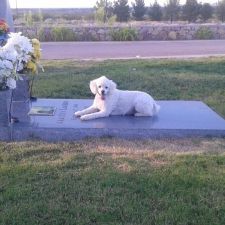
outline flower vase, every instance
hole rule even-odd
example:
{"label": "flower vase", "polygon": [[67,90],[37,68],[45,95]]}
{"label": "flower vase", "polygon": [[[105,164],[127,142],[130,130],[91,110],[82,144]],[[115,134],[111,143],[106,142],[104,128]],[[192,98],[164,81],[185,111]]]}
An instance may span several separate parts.
{"label": "flower vase", "polygon": [[17,80],[16,83],[16,88],[14,90],[13,97],[13,101],[24,101],[24,102],[28,100],[29,100],[30,96],[29,91],[29,78],[25,75],[20,75],[21,79]]}
{"label": "flower vase", "polygon": [[6,89],[4,90],[0,90],[0,127],[3,126],[8,126],[10,122],[10,120],[11,102],[12,90],[10,89]]}

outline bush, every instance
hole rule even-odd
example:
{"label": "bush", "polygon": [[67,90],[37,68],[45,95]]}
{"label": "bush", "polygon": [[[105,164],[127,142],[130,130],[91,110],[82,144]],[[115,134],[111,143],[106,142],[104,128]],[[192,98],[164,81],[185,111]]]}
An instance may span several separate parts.
{"label": "bush", "polygon": [[129,28],[121,28],[123,29],[116,30],[112,30],[111,32],[111,36],[113,41],[132,41],[137,40],[137,33],[135,29]]}
{"label": "bush", "polygon": [[67,28],[63,27],[56,27],[52,29],[53,41],[75,41],[75,35],[72,29]]}
{"label": "bush", "polygon": [[53,28],[40,28],[38,32],[38,37],[40,41],[76,41],[76,37],[74,31],[72,29],[63,27],[57,27]]}
{"label": "bush", "polygon": [[41,27],[38,31],[37,33],[38,35],[38,39],[41,41],[51,41],[53,40],[51,30],[50,28],[45,28]]}
{"label": "bush", "polygon": [[213,37],[213,33],[209,28],[205,27],[200,27],[196,32],[195,36],[197,40],[198,39],[204,40],[208,39],[212,39]]}

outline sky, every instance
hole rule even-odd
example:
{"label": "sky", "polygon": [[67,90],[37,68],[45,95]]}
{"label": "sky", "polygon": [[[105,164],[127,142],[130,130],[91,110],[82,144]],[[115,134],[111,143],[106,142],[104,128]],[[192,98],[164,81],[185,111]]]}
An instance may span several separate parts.
{"label": "sky", "polygon": [[[10,4],[10,5],[12,8],[16,8],[16,1],[17,3],[17,7],[20,8],[90,8],[94,6],[96,2],[96,0],[9,0]],[[198,2],[207,3],[213,4],[218,2],[218,0],[198,0]],[[145,0],[145,1],[146,6],[150,6],[149,5],[154,3],[155,0]],[[157,0],[157,1],[160,5],[164,5],[167,1],[168,0]],[[181,5],[182,4],[186,2],[186,0],[180,0]],[[134,0],[129,0],[129,3],[134,2]],[[113,3],[114,0],[112,0]]]}

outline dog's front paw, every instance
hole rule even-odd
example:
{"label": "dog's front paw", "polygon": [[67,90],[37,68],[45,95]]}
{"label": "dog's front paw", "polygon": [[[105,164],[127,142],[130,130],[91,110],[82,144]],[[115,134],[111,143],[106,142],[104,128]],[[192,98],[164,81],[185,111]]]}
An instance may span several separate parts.
{"label": "dog's front paw", "polygon": [[81,111],[78,111],[73,114],[77,117],[80,117],[82,115]]}

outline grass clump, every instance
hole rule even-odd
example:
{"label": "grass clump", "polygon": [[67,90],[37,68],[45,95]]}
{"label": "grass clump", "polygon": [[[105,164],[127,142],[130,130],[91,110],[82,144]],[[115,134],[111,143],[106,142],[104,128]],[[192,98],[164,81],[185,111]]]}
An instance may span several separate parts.
{"label": "grass clump", "polygon": [[196,39],[204,40],[213,39],[213,33],[209,28],[205,27],[201,27],[196,31],[195,35]]}
{"label": "grass clump", "polygon": [[64,27],[54,27],[52,30],[53,41],[75,41],[76,39],[76,37],[74,31],[72,29]]}
{"label": "grass clump", "polygon": [[111,36],[113,41],[132,41],[137,40],[137,31],[135,29],[129,28],[121,28],[117,30],[112,30],[111,32]]}
{"label": "grass clump", "polygon": [[51,28],[51,27],[46,28],[44,27],[40,27],[38,30],[38,34],[37,34],[40,41],[76,41],[76,35],[72,29],[71,28],[63,27],[55,27]]}

